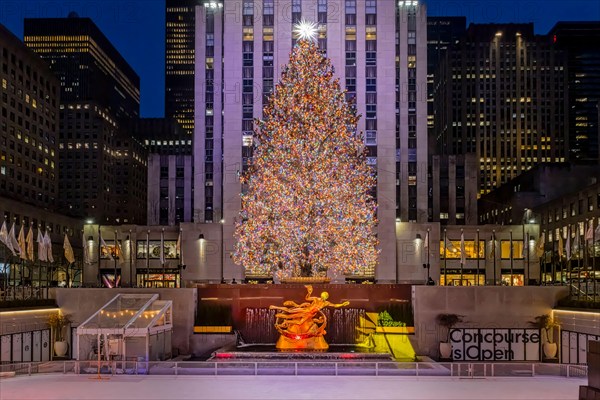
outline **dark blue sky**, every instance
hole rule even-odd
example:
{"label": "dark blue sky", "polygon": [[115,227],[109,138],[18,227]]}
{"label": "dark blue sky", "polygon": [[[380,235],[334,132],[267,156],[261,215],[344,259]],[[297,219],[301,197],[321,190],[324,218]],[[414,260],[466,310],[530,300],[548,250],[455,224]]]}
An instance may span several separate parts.
{"label": "dark blue sky", "polygon": [[[43,0],[3,0],[0,4],[0,23],[4,24],[16,35],[21,38],[23,34],[23,18],[66,17],[70,11],[76,11],[81,17],[91,17],[141,77],[141,115],[147,117],[161,117],[164,112],[164,42],[165,0],[93,0],[50,1]],[[478,1],[460,0],[428,0],[428,15],[437,16],[466,16],[468,22],[486,23],[519,22],[534,22],[536,33],[545,33],[559,20],[581,20],[596,21],[600,20],[600,1],[592,0],[482,0]]]}

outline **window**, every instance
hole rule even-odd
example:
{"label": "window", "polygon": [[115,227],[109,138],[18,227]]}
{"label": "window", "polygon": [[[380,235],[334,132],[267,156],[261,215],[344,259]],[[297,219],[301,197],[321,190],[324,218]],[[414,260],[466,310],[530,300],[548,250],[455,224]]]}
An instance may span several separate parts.
{"label": "window", "polygon": [[[443,260],[444,258],[451,259],[457,259],[457,260],[461,258],[460,248],[460,240],[452,240],[448,239],[445,246],[443,239],[440,243],[440,256]],[[465,240],[464,244],[465,250],[465,257],[468,259],[485,259],[485,241],[480,239],[479,244],[479,249],[477,249],[477,242],[474,240]],[[444,257],[444,249],[446,253],[446,257]],[[447,220],[447,213],[445,216]],[[479,254],[479,257],[476,256]]]}
{"label": "window", "polygon": [[375,131],[366,131],[365,136],[365,144],[368,145],[376,145],[377,143],[377,132]]}
{"label": "window", "polygon": [[[523,259],[524,257],[523,244],[523,240],[512,240],[512,259]],[[501,259],[511,259],[511,251],[510,240],[501,240]]]}

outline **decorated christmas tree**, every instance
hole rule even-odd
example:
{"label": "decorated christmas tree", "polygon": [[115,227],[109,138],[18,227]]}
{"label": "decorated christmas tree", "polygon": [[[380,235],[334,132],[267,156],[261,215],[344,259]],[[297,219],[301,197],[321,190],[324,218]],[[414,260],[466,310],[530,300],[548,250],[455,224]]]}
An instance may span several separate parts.
{"label": "decorated christmas tree", "polygon": [[356,131],[358,116],[346,100],[329,60],[323,56],[313,41],[308,38],[299,40],[263,113],[263,120],[256,121],[253,159],[248,170],[242,177],[244,188],[241,214],[236,226],[237,245],[233,260],[244,267],[247,274],[255,275],[306,276],[324,276],[329,269],[341,273],[360,274],[365,271],[372,271],[377,261],[377,241],[374,233],[376,205],[370,193],[375,181],[372,170],[367,166],[362,135]]}

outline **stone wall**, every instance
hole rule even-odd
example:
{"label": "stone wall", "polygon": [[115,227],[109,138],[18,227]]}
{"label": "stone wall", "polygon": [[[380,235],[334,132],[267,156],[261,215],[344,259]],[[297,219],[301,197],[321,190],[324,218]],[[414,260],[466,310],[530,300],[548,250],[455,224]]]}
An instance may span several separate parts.
{"label": "stone wall", "polygon": [[441,314],[455,314],[462,315],[465,322],[456,327],[481,328],[525,328],[530,327],[528,322],[533,320],[535,316],[550,313],[559,300],[568,295],[568,287],[545,287],[529,286],[521,287],[487,286],[451,287],[439,286],[415,286],[413,302],[414,311],[417,349],[417,354],[437,357],[440,338],[444,334],[436,323],[436,315]]}

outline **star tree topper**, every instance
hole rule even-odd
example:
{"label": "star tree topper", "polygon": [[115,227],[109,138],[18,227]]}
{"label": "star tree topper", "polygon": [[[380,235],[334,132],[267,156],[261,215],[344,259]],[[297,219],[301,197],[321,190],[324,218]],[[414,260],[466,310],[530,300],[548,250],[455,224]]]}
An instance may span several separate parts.
{"label": "star tree topper", "polygon": [[298,23],[294,25],[293,33],[295,34],[298,40],[316,41],[317,36],[317,25],[315,22],[304,20],[306,19],[301,19]]}

